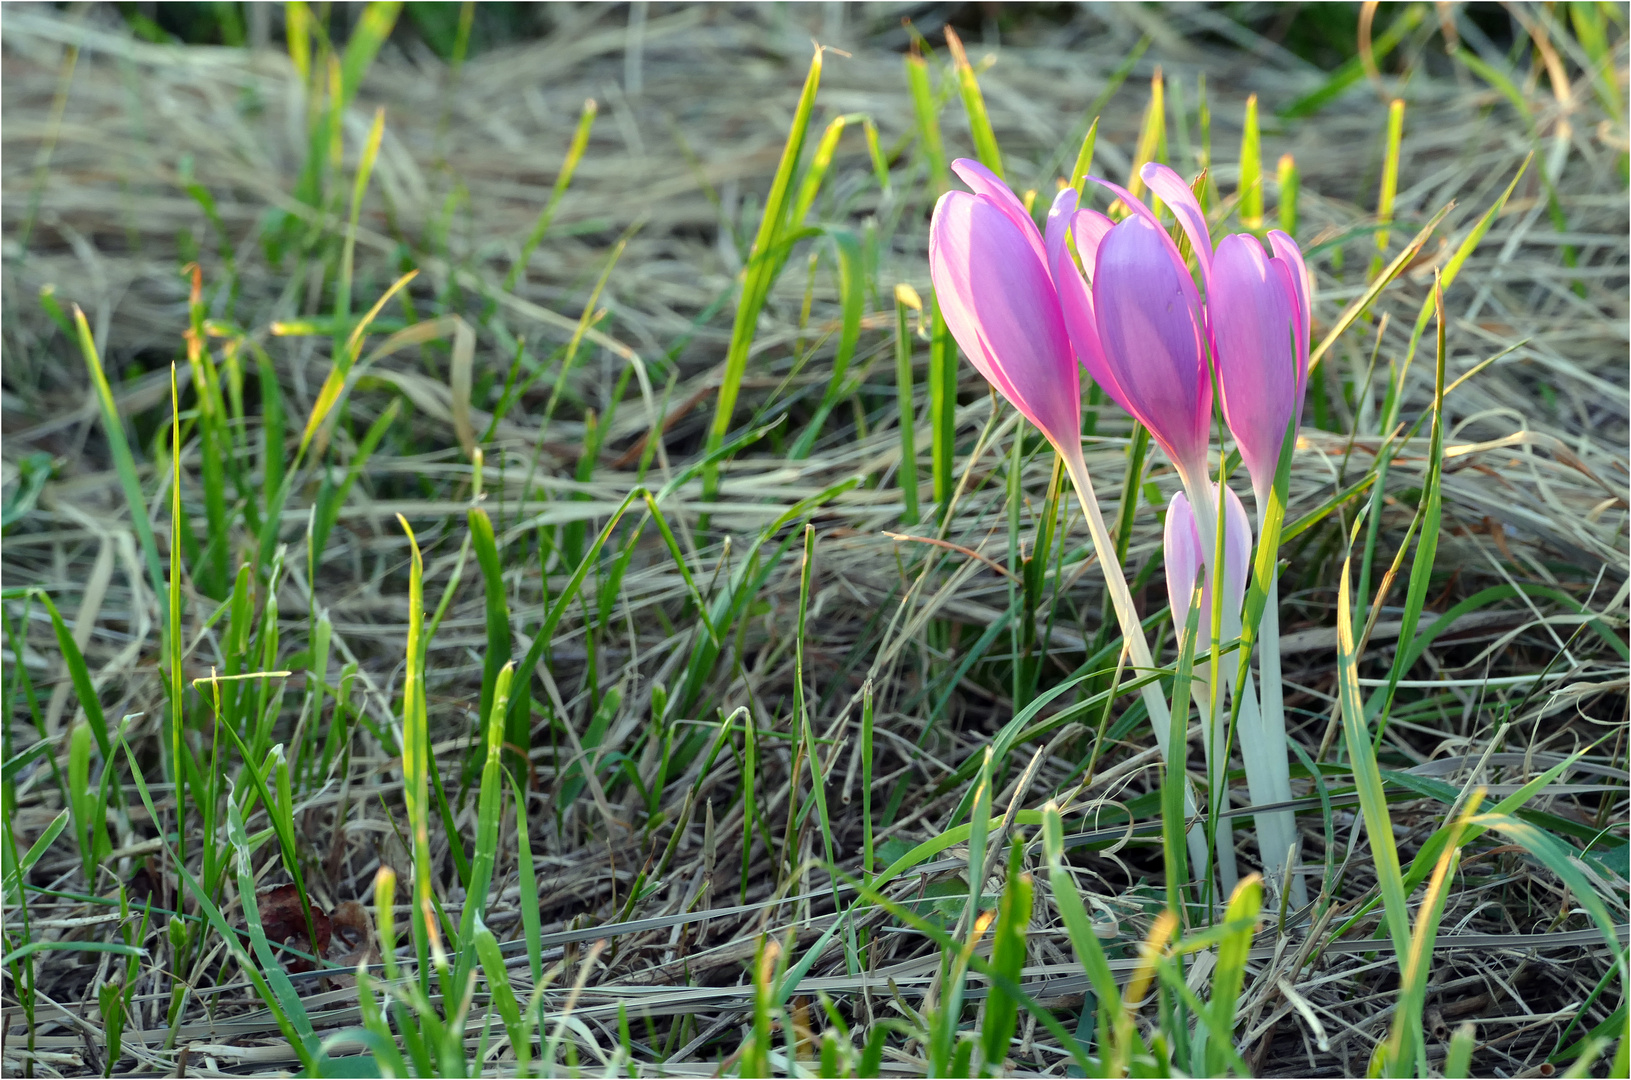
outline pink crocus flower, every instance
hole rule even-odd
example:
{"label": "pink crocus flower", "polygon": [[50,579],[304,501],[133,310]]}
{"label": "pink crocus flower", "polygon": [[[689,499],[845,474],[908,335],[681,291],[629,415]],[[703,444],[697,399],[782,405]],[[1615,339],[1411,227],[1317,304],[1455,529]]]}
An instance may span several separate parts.
{"label": "pink crocus flower", "polygon": [[[965,354],[986,379],[1048,438],[1063,460],[1079,496],[1133,668],[1146,671],[1156,668],[1086,469],[1080,438],[1081,397],[1077,350],[1052,276],[1077,204],[1075,189],[1063,189],[1049,213],[1045,237],[1003,181],[979,163],[961,158],[951,167],[973,192],[948,191],[936,205],[930,229],[930,271],[942,317]],[[1141,691],[1160,750],[1167,753],[1173,718],[1158,685],[1152,680]],[[1187,839],[1196,867],[1203,866],[1207,851],[1204,829],[1192,828]],[[1193,793],[1186,788],[1186,813],[1194,811]],[[1206,438],[1199,439],[1203,465]],[[1070,271],[1079,284],[1080,276],[1072,263]]]}
{"label": "pink crocus flower", "polygon": [[1211,424],[1212,389],[1207,357],[1207,336],[1199,293],[1178,248],[1147,206],[1117,184],[1095,181],[1115,191],[1134,212],[1118,224],[1094,210],[1074,207],[1075,193],[1069,189],[1055,208],[1067,227],[1089,281],[1084,279],[1062,238],[1066,228],[1058,228],[1059,240],[1049,244],[1050,261],[1067,327],[1078,356],[1105,392],[1147,428],[1193,492],[1204,479]]}
{"label": "pink crocus flower", "polygon": [[1287,426],[1295,413],[1299,423],[1308,372],[1312,281],[1297,243],[1281,229],[1267,232],[1271,254],[1265,254],[1262,244],[1250,234],[1229,234],[1213,249],[1206,219],[1190,187],[1168,166],[1149,162],[1140,172],[1146,183],[1172,209],[1196,254],[1206,291],[1206,314],[1225,420],[1238,445],[1260,507],[1272,483]]}
{"label": "pink crocus flower", "polygon": [[930,271],[944,320],[963,351],[981,374],[1043,434],[1068,461],[1080,461],[1080,382],[1078,367],[1045,255],[1044,240],[1021,203],[998,177],[976,162],[961,158],[951,166],[974,192],[951,191],[942,196],[934,211],[929,244]]}

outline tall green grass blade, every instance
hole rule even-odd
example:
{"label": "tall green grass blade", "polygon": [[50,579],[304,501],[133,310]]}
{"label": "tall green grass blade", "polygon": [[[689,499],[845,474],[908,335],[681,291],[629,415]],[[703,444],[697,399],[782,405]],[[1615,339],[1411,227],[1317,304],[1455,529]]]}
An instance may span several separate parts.
{"label": "tall green grass blade", "polygon": [[504,279],[503,288],[505,292],[514,291],[521,275],[546,234],[561,201],[570,185],[573,176],[585,153],[595,119],[598,114],[598,105],[594,99],[587,99],[582,108],[576,128],[548,199],[527,237],[516,260]]}
{"label": "tall green grass blade", "polygon": [[952,180],[947,161],[938,117],[939,105],[932,84],[928,63],[918,50],[918,45],[915,39],[904,61],[909,92],[913,105],[917,142],[921,152],[927,160],[930,180],[935,197],[951,189]]}
{"label": "tall green grass blade", "polygon": [[[786,253],[777,249],[788,222],[788,209],[794,176],[810,124],[822,69],[822,49],[816,48],[766,201],[758,230],[743,271],[737,311],[704,453],[720,448],[728,432],[761,310]],[[703,501],[710,500],[717,489],[718,464],[710,464],[704,471]]]}
{"label": "tall green grass blade", "polygon": [[1237,191],[1239,217],[1242,225],[1254,232],[1261,230],[1263,221],[1263,192],[1261,158],[1261,141],[1259,128],[1257,95],[1253,94],[1247,99],[1239,165],[1239,179]]}
{"label": "tall green grass blade", "polygon": [[1300,174],[1293,157],[1290,153],[1281,155],[1277,169],[1277,186],[1279,194],[1278,219],[1278,227],[1289,235],[1295,237],[1298,223],[1298,205],[1300,193]]}
{"label": "tall green grass blade", "polygon": [[841,299],[841,329],[826,390],[813,416],[804,427],[787,456],[794,460],[807,458],[828,416],[848,389],[848,371],[856,349],[865,307],[865,276],[862,251],[856,235],[848,230],[832,229],[827,232],[833,241],[838,267],[838,282]]}
{"label": "tall green grass blade", "polygon": [[920,519],[915,431],[913,351],[913,341],[909,326],[908,309],[915,309],[922,318],[922,301],[910,285],[902,283],[895,287],[896,313],[895,353],[898,420],[901,452],[898,479],[904,501],[903,524],[915,525]]}
{"label": "tall green grass blade", "polygon": [[928,364],[929,404],[931,427],[931,457],[932,489],[938,523],[944,528],[950,513],[954,489],[953,475],[955,458],[957,387],[958,381],[957,350],[948,327],[941,315],[937,297],[931,292],[929,302],[930,346]]}
{"label": "tall green grass blade", "polygon": [[1000,178],[1004,176],[1000,152],[975,73],[967,58],[960,38],[951,26],[944,27],[946,43],[954,62],[958,90],[968,121],[972,140],[978,160]]}
{"label": "tall green grass blade", "polygon": [[[1033,889],[1031,876],[1023,871],[1023,846],[1016,836],[1011,846],[1007,882],[1000,902],[992,949],[992,971],[1014,985],[1020,982],[1026,958],[1027,930],[1032,914]],[[985,1075],[1004,1075],[1006,1058],[1018,1018],[1020,1002],[1007,993],[1003,984],[993,984],[987,1000],[981,1035]]]}
{"label": "tall green grass blade", "polygon": [[130,513],[131,523],[141,549],[155,596],[161,605],[168,606],[168,594],[147,504],[142,492],[140,479],[123,424],[88,323],[81,309],[74,305],[74,319],[80,349],[87,366],[111,454]]}
{"label": "tall green grass blade", "polygon": [[407,519],[399,514],[398,520],[409,540],[411,555],[409,584],[408,623],[402,702],[404,800],[409,822],[414,878],[411,909],[412,931],[418,962],[417,971],[421,992],[429,992],[431,941],[437,930],[431,913],[433,881],[429,839],[429,736],[424,684],[425,661],[423,580],[424,568],[419,546]]}
{"label": "tall green grass blade", "polygon": [[478,799],[478,820],[475,850],[471,863],[469,884],[459,932],[461,948],[454,986],[463,986],[474,964],[473,950],[462,946],[471,941],[487,910],[489,888],[497,858],[504,781],[501,763],[503,736],[514,665],[507,662],[498,673],[488,714],[485,764],[482,771]]}
{"label": "tall green grass blade", "polygon": [[1358,682],[1358,658],[1353,625],[1350,570],[1345,561],[1338,587],[1338,683],[1344,735],[1383,903],[1385,922],[1398,958],[1408,956],[1410,934],[1408,908],[1399,858],[1383,785],[1372,744]]}
{"label": "tall green grass blade", "polygon": [[375,0],[365,6],[347,41],[340,65],[340,108],[348,107],[360,88],[363,78],[383,45],[390,35],[402,7],[402,3]]}
{"label": "tall green grass blade", "polygon": [[1373,276],[1381,270],[1390,234],[1389,226],[1392,222],[1397,191],[1405,104],[1402,99],[1394,99],[1389,105],[1383,166],[1376,215],[1379,227],[1375,234],[1376,251],[1368,275]]}
{"label": "tall green grass blade", "polygon": [[[472,545],[483,577],[487,644],[483,659],[483,671],[478,715],[486,716],[490,714],[496,686],[506,665],[511,661],[513,643],[502,565],[491,520],[484,509],[473,507],[467,513]],[[506,726],[499,731],[503,741],[522,751],[528,750],[528,731],[511,730]],[[512,761],[511,766],[526,764]]]}
{"label": "tall green grass blade", "polygon": [[[1432,297],[1438,321],[1436,341],[1435,391],[1428,465],[1423,485],[1421,530],[1412,564],[1399,636],[1401,643],[1413,640],[1424,604],[1436,556],[1442,515],[1442,474],[1444,458],[1444,398],[1447,352],[1442,282],[1436,280]],[[1390,673],[1388,688],[1379,711],[1380,722],[1376,736],[1378,743],[1386,726],[1388,710],[1399,681],[1405,673],[1401,663],[1409,653],[1407,649],[1399,649]]]}

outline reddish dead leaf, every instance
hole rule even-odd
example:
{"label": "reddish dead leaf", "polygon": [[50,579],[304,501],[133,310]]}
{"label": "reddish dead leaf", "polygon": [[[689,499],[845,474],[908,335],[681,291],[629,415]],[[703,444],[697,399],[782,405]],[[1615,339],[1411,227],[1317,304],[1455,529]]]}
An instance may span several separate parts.
{"label": "reddish dead leaf", "polygon": [[[318,939],[314,944],[310,939],[306,919],[296,887],[292,884],[283,884],[262,892],[256,898],[264,930],[269,941],[287,945],[318,957],[325,957],[332,935],[331,920],[317,904],[311,904],[311,923]],[[302,957],[292,957],[287,965],[290,972],[303,972],[315,969],[315,963]]]}

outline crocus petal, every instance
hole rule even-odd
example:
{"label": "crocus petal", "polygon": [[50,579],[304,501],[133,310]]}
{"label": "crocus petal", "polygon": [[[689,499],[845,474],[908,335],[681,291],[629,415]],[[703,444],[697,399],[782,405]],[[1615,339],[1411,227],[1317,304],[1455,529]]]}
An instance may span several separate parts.
{"label": "crocus petal", "polygon": [[976,194],[993,201],[1001,211],[1013,221],[1031,242],[1039,257],[1046,266],[1047,259],[1041,236],[1033,220],[1021,202],[1003,180],[981,163],[971,159],[961,158],[954,161],[951,168]]}
{"label": "crocus petal", "polygon": [[1225,487],[1225,559],[1224,574],[1226,603],[1232,604],[1231,613],[1237,616],[1242,609],[1249,577],[1252,541],[1252,532],[1248,516],[1241,500],[1232,488]]}
{"label": "crocus petal", "polygon": [[1050,273],[1023,229],[991,199],[952,191],[942,197],[934,212],[930,237],[930,271],[944,319],[956,340],[982,374],[1059,448],[1079,448],[1080,418],[1079,374]]}
{"label": "crocus petal", "polygon": [[[1187,624],[1197,575],[1210,561],[1216,537],[1202,537],[1191,504],[1181,490],[1174,494],[1169,503],[1163,538],[1164,565],[1174,626],[1182,633]],[[1249,576],[1252,539],[1252,533],[1244,506],[1233,490],[1225,487],[1224,627],[1230,627],[1239,620]],[[1211,646],[1211,583],[1203,581],[1196,647],[1197,653]]]}
{"label": "crocus petal", "polygon": [[1158,228],[1162,228],[1159,219],[1150,208],[1127,189],[1113,182],[1090,175],[1085,178],[1109,190],[1119,197],[1132,212],[1144,218]]}
{"label": "crocus petal", "polygon": [[[1096,325],[1092,293],[1070,253],[1068,245],[1060,243],[1056,249],[1050,247],[1052,259],[1052,273],[1060,306],[1070,340],[1078,359],[1088,370],[1091,377],[1108,391],[1114,400],[1119,400],[1119,390],[1113,393],[1108,389],[1114,382],[1114,376],[1106,361]],[[1083,226],[1093,228],[1093,222],[1087,219],[1088,212],[1077,212],[1070,230],[1080,243]]]}
{"label": "crocus petal", "polygon": [[1048,267],[1052,268],[1056,263],[1059,252],[1065,248],[1067,236],[1076,210],[1079,196],[1076,189],[1067,187],[1060,190],[1050,208],[1046,221],[1045,246]]}
{"label": "crocus petal", "polygon": [[1098,248],[1115,224],[1109,217],[1095,210],[1084,209],[1077,212],[1072,222],[1071,231],[1083,267],[1091,273],[1096,266]]}
{"label": "crocus petal", "polygon": [[1311,302],[1313,291],[1313,281],[1299,247],[1291,237],[1280,229],[1268,230],[1267,237],[1275,256],[1286,261],[1290,267],[1306,333],[1311,326]]}
{"label": "crocus petal", "polygon": [[1276,260],[1286,265],[1296,297],[1300,319],[1296,334],[1299,374],[1297,400],[1298,415],[1300,420],[1302,404],[1302,388],[1306,383],[1312,327],[1311,320],[1311,302],[1314,289],[1312,276],[1297,244],[1287,233],[1277,229],[1268,231],[1267,237]]}
{"label": "crocus petal", "polygon": [[1107,361],[1114,374],[1114,385],[1104,384],[1105,390],[1149,429],[1180,471],[1194,472],[1204,464],[1210,430],[1212,389],[1206,366],[1199,296],[1188,271],[1163,230],[1136,215],[1118,224],[1100,244],[1093,280],[1095,322]]}
{"label": "crocus petal", "polygon": [[1203,279],[1209,279],[1212,267],[1213,249],[1205,214],[1189,185],[1171,167],[1155,162],[1148,162],[1141,169],[1141,177],[1154,193],[1161,198],[1174,213],[1185,232],[1202,270]]}
{"label": "crocus petal", "polygon": [[1217,250],[1208,307],[1225,418],[1239,446],[1243,460],[1260,492],[1273,478],[1286,428],[1295,407],[1299,384],[1298,359],[1291,343],[1295,329],[1297,300],[1283,262],[1267,259],[1260,243],[1248,234],[1233,234],[1223,239]]}
{"label": "crocus petal", "polygon": [[[1178,490],[1171,498],[1166,517],[1163,536],[1164,567],[1173,622],[1180,631],[1185,627],[1194,597],[1196,579],[1203,563],[1201,543],[1192,507],[1184,493]],[[1201,629],[1204,634],[1207,628],[1203,621]]]}

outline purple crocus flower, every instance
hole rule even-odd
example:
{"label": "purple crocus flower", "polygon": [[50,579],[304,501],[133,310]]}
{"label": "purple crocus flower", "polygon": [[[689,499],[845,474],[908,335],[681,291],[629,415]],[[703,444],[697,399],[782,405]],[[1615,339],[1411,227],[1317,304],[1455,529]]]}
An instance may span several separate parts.
{"label": "purple crocus flower", "polygon": [[1120,186],[1096,180],[1119,195],[1134,212],[1118,224],[1096,211],[1078,208],[1062,214],[1090,282],[1084,280],[1062,238],[1048,245],[1051,265],[1067,327],[1078,356],[1104,391],[1148,429],[1193,491],[1204,479],[1211,424],[1212,392],[1200,295],[1179,250],[1147,206]]}
{"label": "purple crocus flower", "polygon": [[1080,460],[1080,385],[1078,367],[1046,259],[1043,238],[1022,205],[1002,181],[982,165],[962,158],[952,168],[974,191],[944,193],[934,210],[929,243],[930,270],[943,319],[965,354],[985,378],[1044,434],[1067,460]]}
{"label": "purple crocus flower", "polygon": [[1225,236],[1214,252],[1204,214],[1188,185],[1169,167],[1151,162],[1140,171],[1147,185],[1172,209],[1196,254],[1206,289],[1206,313],[1226,421],[1239,447],[1261,507],[1275,473],[1285,432],[1294,413],[1300,422],[1308,369],[1312,282],[1298,245],[1280,229],[1267,233],[1272,254],[1265,254],[1261,243],[1248,233]]}

